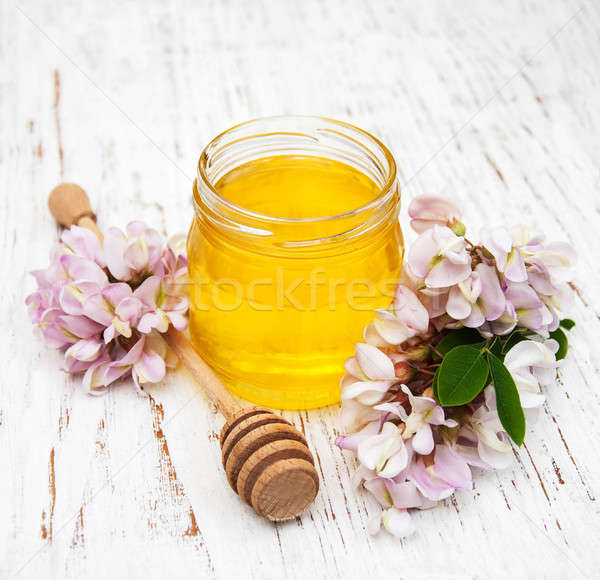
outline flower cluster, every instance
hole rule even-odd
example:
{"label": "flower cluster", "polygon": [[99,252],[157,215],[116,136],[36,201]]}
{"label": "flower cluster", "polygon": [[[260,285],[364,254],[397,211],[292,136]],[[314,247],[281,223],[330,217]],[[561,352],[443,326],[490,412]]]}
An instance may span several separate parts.
{"label": "flower cluster", "polygon": [[487,228],[480,233],[480,244],[476,245],[466,238],[464,225],[458,221],[459,213],[454,205],[432,196],[424,196],[414,201],[409,210],[412,226],[422,233],[410,248],[407,266],[413,289],[423,296],[423,302],[435,327],[440,330],[450,324],[481,329],[483,336],[506,335],[519,325],[545,336],[560,325],[557,312],[563,310],[570,295],[566,283],[572,278],[575,255],[571,246],[561,242],[544,243],[543,236],[533,236],[526,226]]}
{"label": "flower cluster", "polygon": [[346,373],[341,382],[342,402],[341,420],[348,434],[338,437],[335,444],[356,454],[359,464],[355,482],[370,492],[382,508],[370,523],[372,533],[382,526],[395,535],[404,536],[412,531],[409,508],[428,508],[459,490],[472,490],[472,466],[486,469],[507,467],[512,458],[511,439],[520,445],[525,433],[525,419],[532,421],[545,398],[541,390],[555,379],[558,360],[564,357],[568,346],[565,331],[574,326],[571,320],[558,318],[568,299],[567,283],[572,278],[575,253],[567,243],[545,243],[541,236],[532,236],[526,227],[484,229],[477,244],[469,240],[457,206],[437,196],[420,196],[409,206],[410,223],[419,236],[408,250],[403,283],[397,287],[391,307],[376,312],[376,319],[365,328],[364,342],[356,345],[355,355],[345,363]]}
{"label": "flower cluster", "polygon": [[157,231],[140,222],[131,222],[124,231],[112,227],[105,233],[103,245],[91,230],[76,226],[64,231],[58,244],[52,249],[48,268],[31,272],[37,281],[37,290],[26,298],[32,321],[39,326],[47,343],[64,352],[64,371],[71,373],[83,373],[83,385],[90,393],[98,394],[119,378],[131,375],[137,387],[147,382],[158,382],[164,377],[166,366],[174,366],[175,360],[161,335],[172,325],[179,330],[187,328],[187,261],[182,250],[182,238],[176,238],[167,243]]}

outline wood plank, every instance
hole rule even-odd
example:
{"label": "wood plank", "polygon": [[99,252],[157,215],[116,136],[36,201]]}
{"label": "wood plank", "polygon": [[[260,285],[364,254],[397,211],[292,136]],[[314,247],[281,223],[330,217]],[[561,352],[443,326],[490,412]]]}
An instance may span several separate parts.
{"label": "wood plank", "polygon": [[[0,248],[8,275],[0,279],[2,317],[9,322],[0,340],[5,366],[0,388],[0,544],[0,576],[81,578],[244,577],[261,578],[401,576],[412,577],[582,577],[594,575],[600,561],[599,517],[600,445],[599,355],[593,346],[600,331],[599,207],[600,49],[598,5],[568,0],[548,4],[534,1],[401,3],[388,1],[221,2],[51,3],[27,1],[0,4],[0,175],[6,190],[0,198]],[[142,218],[165,232],[185,231],[191,219],[191,186],[200,149],[217,132],[253,116],[292,112],[321,114],[347,120],[375,133],[394,150],[400,168],[405,202],[422,191],[446,191],[464,205],[467,224],[528,222],[553,238],[570,240],[579,250],[580,263],[573,289],[574,346],[539,418],[509,469],[496,473],[476,473],[474,493],[462,493],[432,510],[416,513],[417,534],[401,542],[383,533],[371,538],[365,528],[374,504],[351,486],[352,460],[334,447],[338,409],[284,414],[304,432],[316,456],[323,487],[313,508],[297,520],[275,526],[260,520],[230,492],[221,470],[217,434],[222,424],[184,370],[177,370],[141,398],[128,383],[118,385],[104,398],[82,394],[78,380],[61,373],[59,355],[48,350],[29,323],[22,299],[34,285],[26,271],[43,266],[58,231],[44,205],[47,192],[62,179],[77,181],[89,191],[103,227]]]}

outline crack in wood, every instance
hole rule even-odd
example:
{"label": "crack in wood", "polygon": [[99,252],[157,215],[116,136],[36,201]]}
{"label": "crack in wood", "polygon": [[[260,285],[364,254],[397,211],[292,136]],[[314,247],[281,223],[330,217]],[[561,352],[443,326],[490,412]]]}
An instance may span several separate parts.
{"label": "crack in wood", "polygon": [[[214,566],[203,535],[198,525],[196,516],[192,506],[186,497],[184,487],[177,475],[170,453],[166,437],[163,430],[164,412],[163,406],[154,399],[150,394],[146,393],[149,402],[153,431],[158,450],[159,488],[159,495],[152,507],[153,512],[158,512],[160,504],[167,501],[172,505],[180,509],[185,509],[188,520],[188,525],[181,535],[182,539],[190,539],[197,551],[204,551],[209,569],[214,571]],[[148,523],[149,528],[155,527],[154,521],[149,518]]]}
{"label": "crack in wood", "polygon": [[84,521],[83,508],[83,504],[79,509],[79,511],[75,523],[73,536],[71,542],[71,550],[81,549],[85,548]]}
{"label": "crack in wood", "polygon": [[577,473],[581,483],[583,487],[586,491],[588,497],[591,501],[595,501],[595,496],[590,489],[587,484],[580,469],[571,452],[565,438],[563,433],[554,415],[550,415],[555,425],[561,439],[563,445]]}
{"label": "crack in wood", "polygon": [[46,525],[46,514],[45,510],[42,511],[41,520],[42,518],[41,529],[41,537],[51,543],[53,539],[54,515],[56,500],[55,462],[55,450],[53,446],[50,451],[48,465],[48,478],[49,504],[48,521]]}
{"label": "crack in wood", "polygon": [[484,156],[489,165],[493,168],[495,172],[505,188],[507,188],[507,186],[506,182],[502,173],[496,164],[487,152],[484,152]]}
{"label": "crack in wood", "polygon": [[541,487],[546,498],[549,504],[551,501],[540,473],[538,469],[526,444],[523,442],[523,447],[528,455],[531,463],[534,469]]}
{"label": "crack in wood", "polygon": [[64,177],[64,155],[62,141],[62,133],[59,109],[61,94],[61,80],[59,70],[55,68],[54,73],[54,104],[53,104],[55,120],[55,126],[56,130],[58,151],[60,173],[61,181]]}

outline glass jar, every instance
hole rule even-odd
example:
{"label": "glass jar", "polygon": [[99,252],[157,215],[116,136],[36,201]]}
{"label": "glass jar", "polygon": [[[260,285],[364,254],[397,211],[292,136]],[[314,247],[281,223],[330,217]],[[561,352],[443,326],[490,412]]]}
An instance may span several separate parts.
{"label": "glass jar", "polygon": [[318,117],[284,116],[252,120],[231,128],[213,139],[201,154],[194,189],[195,216],[188,237],[191,313],[190,330],[193,344],[233,393],[254,403],[281,409],[307,409],[329,405],[340,401],[339,385],[345,359],[353,354],[354,344],[361,339],[363,329],[373,318],[375,309],[389,306],[401,271],[403,243],[398,217],[400,202],[395,163],[386,146],[365,131],[343,122]]}

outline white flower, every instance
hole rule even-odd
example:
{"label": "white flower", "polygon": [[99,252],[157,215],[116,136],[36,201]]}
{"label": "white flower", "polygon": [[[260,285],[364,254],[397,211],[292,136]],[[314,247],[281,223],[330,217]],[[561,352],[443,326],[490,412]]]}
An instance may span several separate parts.
{"label": "white flower", "polygon": [[521,401],[521,405],[525,409],[538,407],[543,404],[545,398],[541,391],[540,386],[546,386],[552,383],[556,376],[556,369],[558,365],[555,355],[558,349],[558,343],[551,338],[542,342],[531,340],[525,340],[518,343],[507,352],[504,363],[515,381]]}
{"label": "white flower", "polygon": [[481,243],[490,253],[494,257],[498,271],[503,273],[508,280],[515,282],[523,282],[527,280],[527,274],[524,261],[518,247],[514,247],[512,238],[509,232],[506,228],[495,228],[493,229],[484,229],[481,233]]}
{"label": "white flower", "polygon": [[471,273],[471,258],[466,249],[466,243],[463,237],[457,235],[449,228],[435,225],[419,236],[411,246],[408,253],[408,264],[413,274],[418,277],[424,279],[424,284],[429,288],[447,288],[467,279]]}
{"label": "white flower", "polygon": [[426,332],[429,325],[429,315],[427,310],[414,292],[407,287],[399,284],[396,289],[393,303],[388,310],[377,310],[376,313],[379,318],[367,326],[364,333],[365,341],[375,346],[381,346],[398,345],[413,337]]}
{"label": "white flower", "polygon": [[369,469],[374,470],[377,475],[386,478],[393,478],[405,469],[408,463],[408,452],[405,446],[400,429],[393,423],[389,422],[385,422],[382,427],[381,432],[367,437],[358,444],[357,455],[360,462]]}
{"label": "white flower", "polygon": [[390,412],[400,417],[405,422],[405,428],[402,434],[404,439],[410,439],[414,451],[422,455],[429,455],[434,450],[434,440],[431,425],[443,425],[449,427],[454,427],[458,425],[453,419],[446,420],[443,408],[432,398],[420,396],[414,396],[406,385],[402,385],[403,392],[407,394],[411,405],[411,413],[407,414],[404,408],[399,403],[386,403],[376,406],[377,410]]}
{"label": "white flower", "polygon": [[505,312],[506,302],[496,271],[493,267],[480,262],[468,278],[454,286],[450,289],[446,306],[446,312],[453,318],[462,322],[464,326],[475,328],[482,326],[486,321],[492,321],[497,319]]}
{"label": "white flower", "polygon": [[445,198],[433,195],[419,195],[409,204],[408,213],[411,218],[410,225],[416,232],[421,233],[435,225],[444,226],[448,225],[455,230],[464,232],[464,225],[457,220],[461,215],[461,210],[456,204]]}
{"label": "white flower", "polygon": [[501,469],[509,466],[512,462],[512,449],[509,438],[504,430],[497,413],[494,387],[490,385],[484,391],[485,404],[480,405],[473,413],[468,426],[462,429],[460,434],[470,440],[469,428],[477,440],[477,451],[480,458],[490,467]]}
{"label": "white flower", "polygon": [[371,405],[380,401],[391,385],[396,382],[394,364],[388,356],[376,347],[368,344],[358,343],[355,348],[355,356],[346,361],[345,366],[347,373],[341,380],[342,400],[355,399],[365,405]]}

